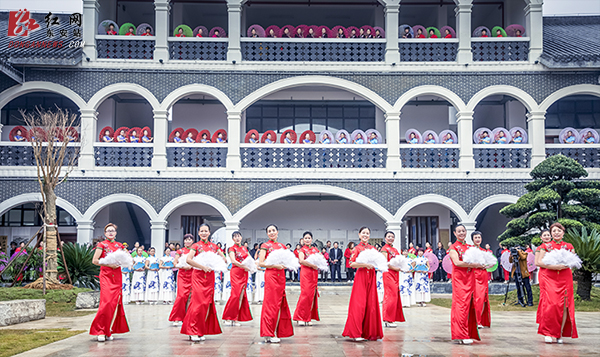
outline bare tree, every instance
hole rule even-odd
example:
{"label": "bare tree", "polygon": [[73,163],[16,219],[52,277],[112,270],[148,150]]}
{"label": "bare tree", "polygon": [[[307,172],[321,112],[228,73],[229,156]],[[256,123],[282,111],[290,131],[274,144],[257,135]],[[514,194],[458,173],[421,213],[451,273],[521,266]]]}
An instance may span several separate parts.
{"label": "bare tree", "polygon": [[46,228],[45,246],[46,254],[45,262],[46,268],[45,276],[49,284],[59,284],[58,276],[57,243],[57,222],[56,197],[55,190],[59,184],[65,181],[76,165],[79,154],[79,146],[67,146],[78,135],[72,126],[73,126],[78,116],[58,108],[54,111],[37,108],[31,113],[20,111],[22,116],[30,131],[30,139],[37,168],[37,176],[42,197],[42,206],[41,215]]}

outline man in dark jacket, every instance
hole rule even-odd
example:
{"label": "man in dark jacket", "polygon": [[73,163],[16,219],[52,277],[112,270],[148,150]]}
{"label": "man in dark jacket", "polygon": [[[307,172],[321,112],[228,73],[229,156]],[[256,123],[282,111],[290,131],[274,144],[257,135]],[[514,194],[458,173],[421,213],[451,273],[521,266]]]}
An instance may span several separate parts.
{"label": "man in dark jacket", "polygon": [[[528,253],[524,251],[519,247],[515,248],[518,256],[518,262],[519,268],[522,278],[522,284],[525,291],[527,295],[527,306],[533,306],[533,301],[532,290],[530,284],[530,275],[528,270],[527,263]],[[515,281],[519,302],[517,303],[525,307],[524,298],[522,295],[519,280],[515,277]],[[511,277],[515,276],[516,265],[513,264],[511,272]],[[513,253],[511,248],[511,255],[509,259],[509,263],[513,263]]]}
{"label": "man in dark jacket", "polygon": [[435,271],[434,276],[434,281],[445,281],[447,280],[447,276],[445,271],[442,266],[442,262],[444,258],[446,255],[446,251],[443,246],[443,242],[438,242],[438,245],[434,252],[434,253],[439,261],[439,265],[437,270]]}
{"label": "man in dark jacket", "polygon": [[338,242],[334,242],[333,247],[329,253],[330,264],[332,273],[332,282],[336,281],[336,273],[337,275],[337,281],[341,283],[341,265],[343,254],[342,250],[338,246]]}

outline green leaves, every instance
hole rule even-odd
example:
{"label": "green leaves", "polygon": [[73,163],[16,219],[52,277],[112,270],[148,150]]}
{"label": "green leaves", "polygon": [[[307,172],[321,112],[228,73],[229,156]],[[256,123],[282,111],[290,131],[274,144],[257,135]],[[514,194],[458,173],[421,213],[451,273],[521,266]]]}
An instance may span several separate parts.
{"label": "green leaves", "polygon": [[528,226],[529,228],[533,228],[533,227],[541,229],[549,227],[550,224],[556,220],[556,212],[551,212],[546,211],[542,212],[538,212],[531,214],[527,220]]}
{"label": "green leaves", "polygon": [[[74,286],[97,289],[99,288],[99,277],[100,268],[92,263],[92,259],[95,251],[93,247],[89,245],[82,245],[70,243],[65,243],[62,248],[70,275]],[[66,272],[61,258],[59,261],[59,265],[58,270],[60,274]]]}
{"label": "green leaves", "polygon": [[581,230],[573,229],[567,230],[564,240],[572,244],[577,254],[582,261],[582,270],[586,270],[593,273],[597,273],[600,272],[600,234],[598,230],[593,230],[589,231],[584,226]]}
{"label": "green leaves", "polygon": [[588,174],[581,164],[574,160],[559,154],[560,155],[555,155],[548,158],[536,166],[530,173],[531,177],[535,179],[549,179],[553,181],[560,180],[572,180],[588,176]]}

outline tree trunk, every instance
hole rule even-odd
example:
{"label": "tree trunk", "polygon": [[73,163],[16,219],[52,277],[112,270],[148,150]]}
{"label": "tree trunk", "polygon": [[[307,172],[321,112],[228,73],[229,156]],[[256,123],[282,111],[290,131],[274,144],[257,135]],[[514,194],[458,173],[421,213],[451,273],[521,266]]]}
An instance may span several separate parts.
{"label": "tree trunk", "polygon": [[45,200],[45,204],[44,221],[47,225],[46,230],[46,274],[48,281],[56,283],[58,275],[57,250],[57,229],[56,224],[57,220],[56,215],[56,196],[53,187],[47,183],[43,185]]}
{"label": "tree trunk", "polygon": [[590,300],[591,298],[592,279],[593,275],[592,272],[586,270],[580,269],[577,274],[577,280],[578,284],[577,289],[577,295],[583,300]]}

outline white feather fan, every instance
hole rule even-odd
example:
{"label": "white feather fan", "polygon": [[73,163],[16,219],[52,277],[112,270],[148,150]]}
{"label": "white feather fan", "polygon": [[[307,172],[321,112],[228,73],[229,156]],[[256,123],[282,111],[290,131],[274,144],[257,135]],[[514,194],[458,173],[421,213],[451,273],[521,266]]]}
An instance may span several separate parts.
{"label": "white feather fan", "polygon": [[577,269],[581,268],[582,262],[580,258],[576,254],[564,249],[555,249],[548,252],[543,256],[542,262],[547,265],[564,265],[572,269]]}
{"label": "white feather fan", "polygon": [[194,261],[201,265],[211,269],[216,272],[223,272],[227,271],[227,264],[220,255],[213,252],[203,252],[194,257]]}
{"label": "white feather fan", "polygon": [[471,247],[467,249],[467,251],[463,254],[462,258],[465,263],[474,264],[479,264],[484,265],[486,264],[486,260],[482,251],[478,248],[474,247]]}
{"label": "white feather fan", "polygon": [[402,255],[398,255],[390,260],[387,265],[393,266],[391,267],[397,268],[405,272],[410,270],[412,269],[409,258],[406,257]]}
{"label": "white feather fan", "polygon": [[250,274],[252,274],[256,272],[257,271],[257,267],[256,262],[252,257],[248,256],[243,260],[241,264],[248,269]]}
{"label": "white feather fan", "polygon": [[300,268],[299,262],[295,255],[290,251],[286,249],[277,249],[279,250],[272,251],[265,260],[264,265],[281,265],[285,266],[285,268],[289,270],[296,271]]}
{"label": "white feather fan", "polygon": [[109,253],[105,257],[100,259],[99,262],[101,264],[113,265],[117,265],[121,267],[125,267],[131,269],[133,265],[133,259],[131,255],[127,252],[123,250],[117,250],[117,251]]}
{"label": "white feather fan", "polygon": [[191,266],[186,262],[188,254],[182,254],[178,259],[178,263],[176,266],[176,268],[187,268]]}
{"label": "white feather fan", "polygon": [[326,260],[322,254],[318,253],[309,256],[305,261],[316,266],[317,266],[318,270],[323,271],[327,271],[329,270],[329,266]]}
{"label": "white feather fan", "polygon": [[361,252],[358,256],[356,260],[357,263],[368,264],[372,265],[378,270],[384,272],[388,271],[388,263],[383,254],[374,249],[368,249]]}
{"label": "white feather fan", "polygon": [[483,253],[484,263],[485,266],[492,267],[498,262],[498,260],[495,255],[491,252],[485,251],[486,252],[481,252]]}

